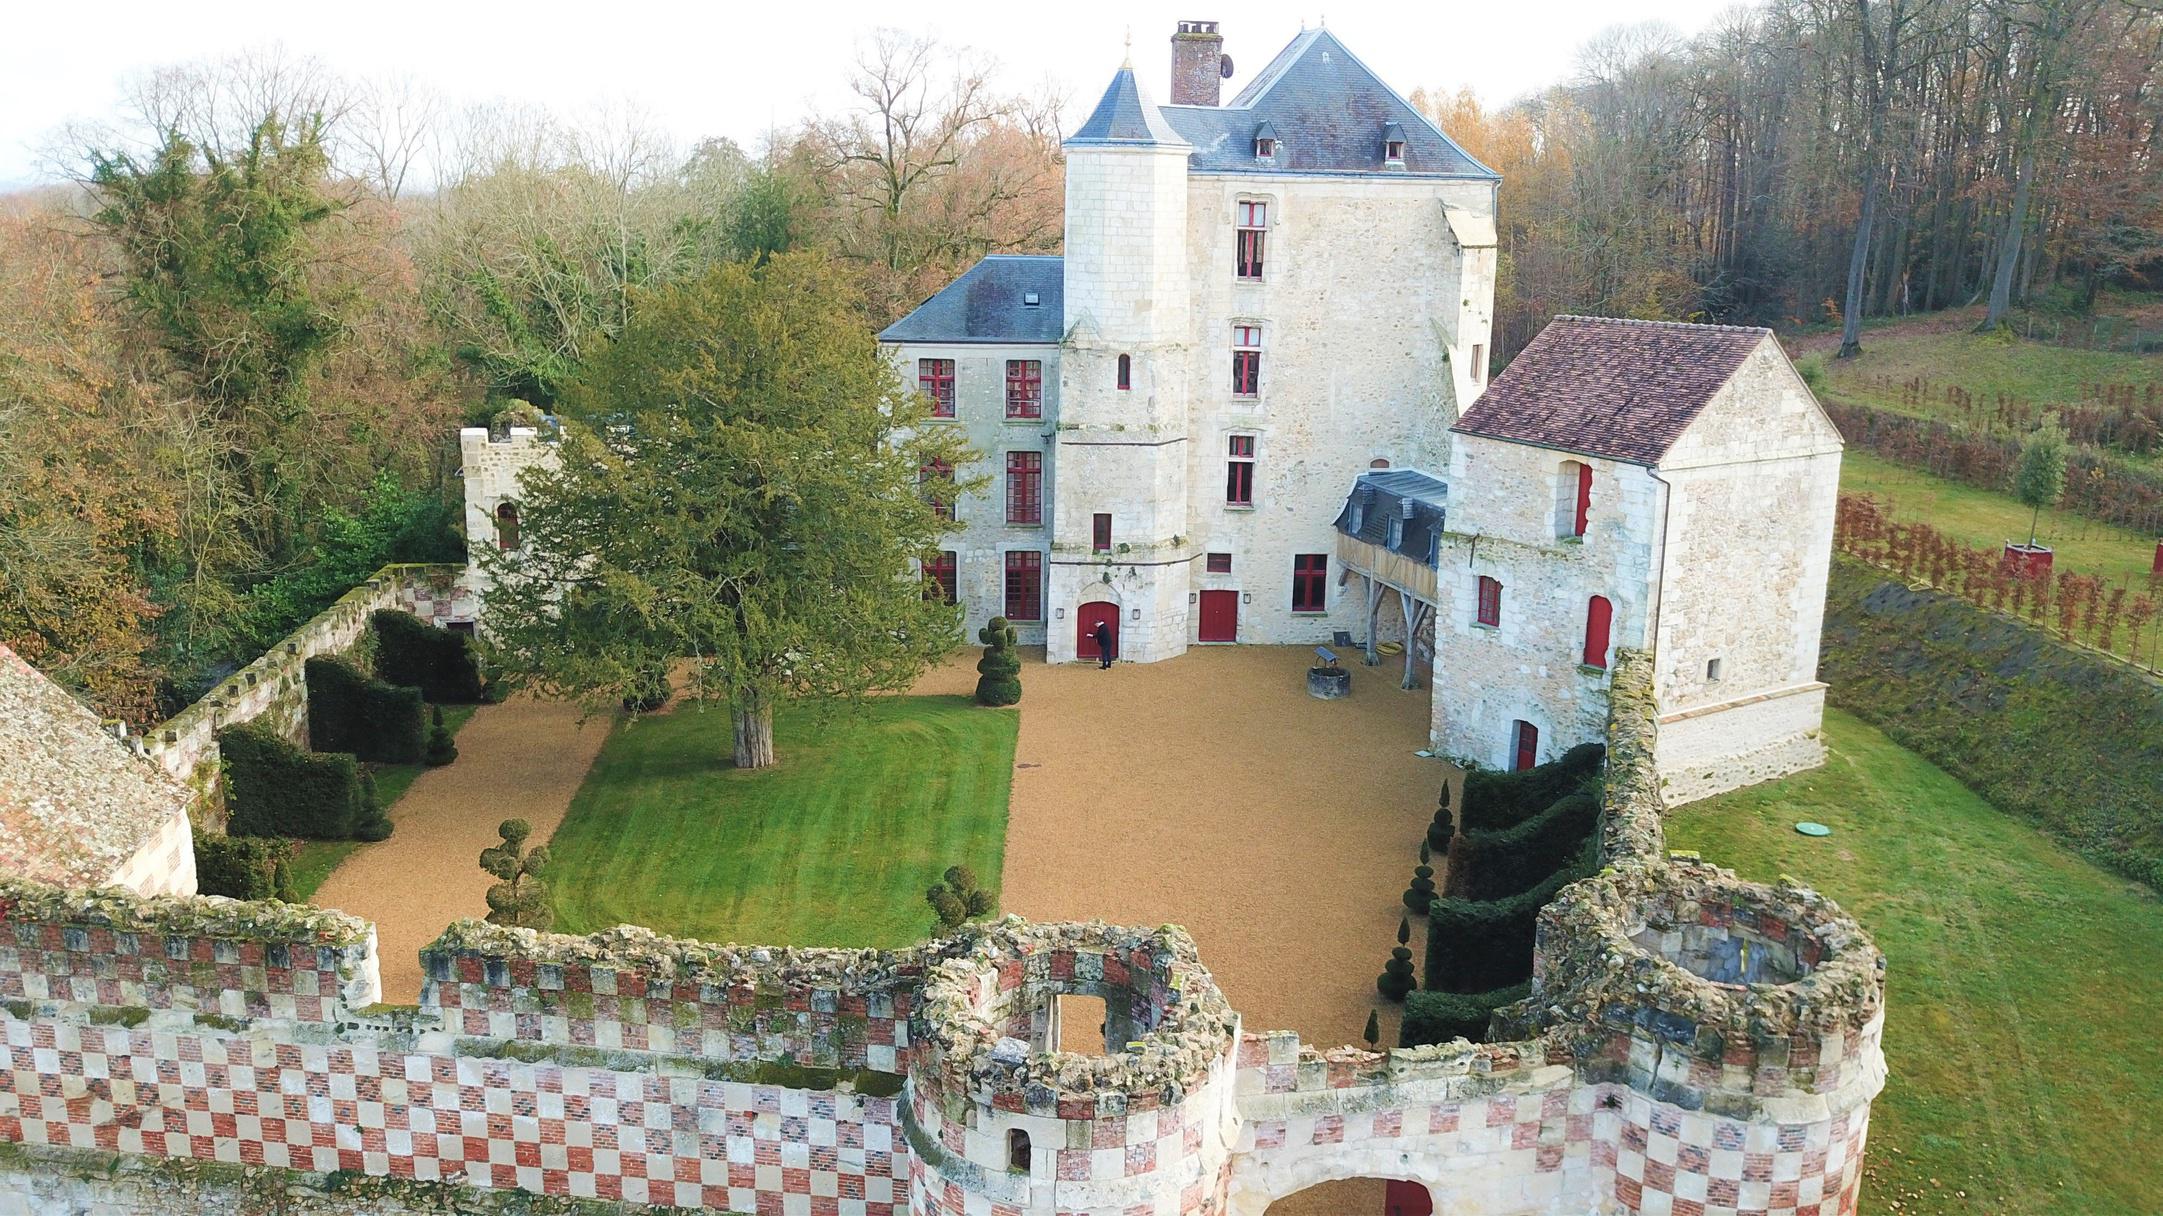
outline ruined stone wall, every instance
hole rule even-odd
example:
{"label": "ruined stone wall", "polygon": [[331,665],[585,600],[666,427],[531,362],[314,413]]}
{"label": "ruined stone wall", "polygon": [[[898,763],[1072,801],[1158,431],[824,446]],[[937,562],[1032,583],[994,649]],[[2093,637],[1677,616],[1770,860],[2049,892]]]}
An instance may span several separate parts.
{"label": "ruined stone wall", "polygon": [[460,569],[451,566],[391,565],[385,567],[172,718],[148,730],[141,740],[145,751],[162,770],[189,785],[197,793],[196,814],[214,827],[223,822],[217,807],[220,758],[215,734],[224,727],[260,721],[288,740],[307,745],[305,661],[312,657],[349,650],[367,633],[370,616],[379,609],[398,608],[434,622],[454,620],[471,606],[455,585]]}

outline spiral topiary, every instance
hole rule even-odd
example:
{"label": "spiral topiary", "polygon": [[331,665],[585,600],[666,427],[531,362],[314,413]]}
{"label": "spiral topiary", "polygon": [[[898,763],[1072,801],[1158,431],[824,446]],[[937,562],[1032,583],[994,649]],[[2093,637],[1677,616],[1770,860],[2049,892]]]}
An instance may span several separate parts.
{"label": "spiral topiary", "polygon": [[1015,704],[1021,699],[1022,691],[1019,678],[1020,660],[1016,652],[1017,632],[1004,617],[994,617],[978,634],[986,649],[977,666],[980,677],[975,690],[975,701],[984,706],[1007,706]]}

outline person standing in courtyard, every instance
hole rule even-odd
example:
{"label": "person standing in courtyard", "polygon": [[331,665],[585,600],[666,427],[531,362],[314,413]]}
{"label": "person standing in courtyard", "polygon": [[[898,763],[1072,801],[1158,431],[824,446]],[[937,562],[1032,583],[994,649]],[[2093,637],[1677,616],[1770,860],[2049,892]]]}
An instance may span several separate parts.
{"label": "person standing in courtyard", "polygon": [[1099,652],[1100,669],[1109,669],[1113,663],[1112,634],[1108,623],[1100,620],[1096,625],[1092,635]]}

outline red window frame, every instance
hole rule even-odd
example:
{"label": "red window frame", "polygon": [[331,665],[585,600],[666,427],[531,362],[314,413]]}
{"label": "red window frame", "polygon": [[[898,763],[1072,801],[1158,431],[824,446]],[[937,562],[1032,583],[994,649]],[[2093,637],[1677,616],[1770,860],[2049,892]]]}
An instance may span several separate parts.
{"label": "red window frame", "polygon": [[955,418],[955,361],[951,359],[920,358],[917,362],[919,389],[932,399],[932,416],[936,418]]}
{"label": "red window frame", "polygon": [[1092,522],[1092,551],[1099,553],[1111,552],[1112,546],[1112,516],[1108,513],[1095,513]]}
{"label": "red window frame", "polygon": [[1326,591],[1328,560],[1327,554],[1296,554],[1293,559],[1293,576],[1291,606],[1292,612],[1322,612],[1326,610]]}
{"label": "red window frame", "polygon": [[1006,365],[1006,417],[1010,419],[1036,419],[1042,417],[1042,365],[1040,360],[1007,360]]}
{"label": "red window frame", "polygon": [[1259,280],[1263,275],[1267,226],[1267,204],[1259,201],[1240,201],[1236,204],[1237,230],[1235,271],[1238,278],[1248,280]]}
{"label": "red window frame", "polygon": [[1116,373],[1116,385],[1119,390],[1124,391],[1131,389],[1131,371],[1132,363],[1130,354],[1121,353],[1117,358]]}
{"label": "red window frame", "polygon": [[1259,395],[1259,373],[1261,354],[1261,330],[1259,326],[1239,325],[1233,327],[1233,366],[1232,391],[1235,397],[1255,397]]}
{"label": "red window frame", "polygon": [[1588,602],[1582,662],[1585,667],[1606,670],[1612,623],[1613,604],[1605,596],[1593,595]]}
{"label": "red window frame", "polygon": [[920,485],[924,486],[923,495],[934,507],[936,516],[943,519],[954,519],[954,505],[950,500],[941,496],[935,484],[940,481],[951,483],[953,467],[943,460],[933,459],[920,467],[919,474]]}
{"label": "red window frame", "polygon": [[1501,613],[1502,593],[1502,584],[1492,577],[1480,576],[1477,585],[1477,623],[1489,626],[1499,626]]}
{"label": "red window frame", "polygon": [[1004,603],[1006,619],[1017,622],[1036,622],[1042,619],[1043,568],[1042,553],[1031,550],[1015,550],[1006,552],[1004,562]]}
{"label": "red window frame", "polygon": [[1010,451],[1007,456],[1007,523],[1033,525],[1042,523],[1042,453],[1031,451]]}
{"label": "red window frame", "polygon": [[1578,463],[1577,467],[1575,500],[1572,535],[1581,538],[1587,531],[1593,477],[1592,468],[1588,464]]}
{"label": "red window frame", "polygon": [[957,585],[958,555],[956,551],[942,550],[923,561],[923,573],[926,583],[924,596],[928,599],[937,596],[941,602],[950,605],[957,603]]}
{"label": "red window frame", "polygon": [[1228,505],[1253,506],[1256,459],[1255,452],[1255,435],[1230,435],[1228,439],[1226,501]]}
{"label": "red window frame", "polygon": [[1233,569],[1233,556],[1228,552],[1210,552],[1206,554],[1205,563],[1206,572],[1210,573],[1225,574],[1231,573]]}

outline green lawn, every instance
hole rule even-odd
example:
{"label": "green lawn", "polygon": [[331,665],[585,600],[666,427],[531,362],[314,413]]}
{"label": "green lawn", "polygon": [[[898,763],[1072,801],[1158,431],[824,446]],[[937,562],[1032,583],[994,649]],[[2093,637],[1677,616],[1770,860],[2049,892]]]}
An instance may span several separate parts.
{"label": "green lawn", "polygon": [[880,697],[821,722],[808,709],[788,707],[775,715],[776,768],[741,772],[730,764],[730,721],[727,714],[694,707],[617,723],[553,838],[549,878],[558,931],[579,933],[626,922],[708,941],[894,947],[924,939],[935,923],[923,893],[951,863],[967,864],[986,884],[996,884],[1001,869],[1018,714],[979,708],[963,697]]}
{"label": "green lawn", "polygon": [[[1843,456],[1841,488],[1846,493],[1871,493],[1890,504],[1895,519],[1929,523],[1955,539],[1993,549],[2006,541],[2027,539],[2031,510],[2009,495],[1987,491],[1884,460],[1852,447]],[[2055,570],[2103,575],[2111,586],[2129,579],[2134,587],[2145,585],[2154,557],[2156,539],[2058,509],[2044,510],[2038,525],[2038,540],[2055,548]]]}
{"label": "green lawn", "polygon": [[[289,864],[289,872],[296,897],[299,901],[309,901],[333,870],[367,842],[343,840],[339,841],[299,841]],[[421,764],[400,765],[379,764],[370,766],[374,776],[378,801],[387,809],[395,805],[426,766]],[[475,712],[477,705],[444,706],[445,725],[454,737]]]}
{"label": "green lawn", "polygon": [[[1850,360],[1824,359],[1827,387],[1840,399],[1892,411],[1967,423],[1963,410],[1944,402],[1944,388],[1955,385],[1969,391],[1984,406],[1994,406],[1998,393],[2040,406],[2083,403],[2089,399],[2085,388],[2093,384],[2132,385],[2141,388],[2163,381],[2163,357],[2089,350],[1952,330],[1948,332],[1888,332],[1864,335],[1862,355]],[[1919,376],[1931,386],[1926,401],[1904,403],[1901,386]],[[1878,377],[1891,377],[1889,388]]]}
{"label": "green lawn", "polygon": [[[1889,960],[1887,1052],[1892,1078],[1873,1110],[1864,1211],[1901,1213],[2086,1214],[2163,1213],[2163,1172],[2155,1168],[2153,1138],[2163,1101],[2163,904],[2151,892],[2092,867],[1983,801],[1941,771],[1849,714],[1827,711],[1830,759],[1823,769],[1682,808],[1668,823],[1668,841],[1757,879],[1791,873],[1837,899],[1872,931]],[[1826,823],[1835,834],[1815,841],[1791,830],[1803,818]]]}

